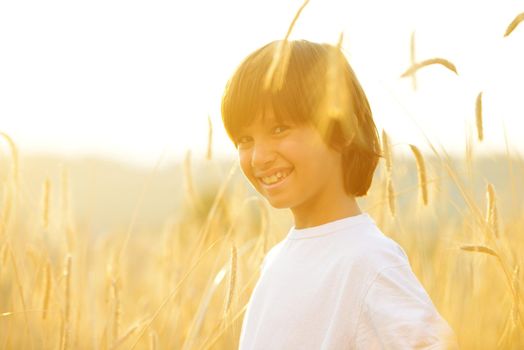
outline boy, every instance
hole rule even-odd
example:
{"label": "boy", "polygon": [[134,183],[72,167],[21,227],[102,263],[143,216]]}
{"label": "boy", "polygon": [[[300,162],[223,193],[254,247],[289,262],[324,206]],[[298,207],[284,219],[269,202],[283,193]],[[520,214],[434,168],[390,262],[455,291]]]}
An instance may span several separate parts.
{"label": "boy", "polygon": [[406,255],[399,245],[380,231],[368,214],[362,213],[355,198],[367,194],[380,154],[379,138],[367,99],[353,71],[339,48],[326,44],[318,44],[302,40],[272,42],[255,51],[242,62],[228,83],[222,101],[222,118],[227,131],[237,148],[242,171],[252,185],[275,208],[291,208],[295,223],[284,240],[273,247],[264,258],[260,277],[253,291],[244,317],[239,346],[240,350],[345,349],[444,349],[456,346],[453,332],[437,311],[411,269]]}

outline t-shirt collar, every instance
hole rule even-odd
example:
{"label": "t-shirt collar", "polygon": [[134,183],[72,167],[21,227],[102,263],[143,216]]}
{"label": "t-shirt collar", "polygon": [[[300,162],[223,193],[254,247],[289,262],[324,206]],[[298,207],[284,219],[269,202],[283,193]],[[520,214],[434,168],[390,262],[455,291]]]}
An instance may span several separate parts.
{"label": "t-shirt collar", "polygon": [[316,226],[300,229],[295,228],[295,226],[291,227],[291,228],[286,238],[292,240],[310,238],[321,236],[332,233],[338,231],[350,228],[350,227],[364,223],[374,223],[373,219],[366,213],[362,213],[357,215],[347,217],[340,219]]}

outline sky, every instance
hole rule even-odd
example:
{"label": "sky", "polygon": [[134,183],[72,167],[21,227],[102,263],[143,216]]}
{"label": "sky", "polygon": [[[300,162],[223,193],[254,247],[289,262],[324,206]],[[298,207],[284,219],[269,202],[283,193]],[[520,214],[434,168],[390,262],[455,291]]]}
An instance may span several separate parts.
{"label": "sky", "polygon": [[[120,0],[60,1],[17,1],[0,1],[0,130],[13,138],[21,153],[56,153],[69,156],[86,155],[102,156],[143,165],[154,165],[160,157],[181,157],[189,150],[197,157],[203,157],[207,146],[208,116],[213,124],[213,148],[215,155],[235,157],[236,152],[221,126],[220,101],[227,80],[244,57],[267,42],[284,37],[294,15],[303,2],[296,0],[146,1]],[[467,135],[475,139],[475,98],[483,91],[484,142],[473,142],[476,154],[505,151],[505,132],[511,152],[524,152],[524,63],[524,23],[508,37],[503,36],[507,26],[524,8],[523,0],[479,1],[406,1],[359,1],[311,0],[295,25],[291,38],[337,44],[340,33],[344,33],[343,49],[367,94],[379,132],[385,129],[392,139],[394,152],[407,152],[411,143],[428,152],[428,140],[451,153],[464,154]],[[417,73],[418,90],[412,90],[411,80],[399,77],[409,67],[410,37],[414,30],[417,62],[438,56],[455,63],[458,75],[441,66],[426,67]],[[7,155],[7,144],[0,139],[0,156]]]}

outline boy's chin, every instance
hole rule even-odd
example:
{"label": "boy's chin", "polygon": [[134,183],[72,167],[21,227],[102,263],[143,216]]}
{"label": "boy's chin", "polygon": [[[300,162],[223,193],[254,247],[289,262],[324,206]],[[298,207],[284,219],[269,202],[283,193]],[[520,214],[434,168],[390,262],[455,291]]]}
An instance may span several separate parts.
{"label": "boy's chin", "polygon": [[277,199],[265,196],[262,194],[264,197],[273,208],[278,209],[285,209],[291,207],[288,205],[290,204],[285,201],[281,200],[277,200]]}
{"label": "boy's chin", "polygon": [[265,198],[268,203],[274,208],[279,209],[283,209],[290,208],[290,207],[289,203],[281,198],[277,198],[270,196],[267,195],[262,189],[257,186],[253,184],[252,185],[254,189],[255,189],[258,194]]}

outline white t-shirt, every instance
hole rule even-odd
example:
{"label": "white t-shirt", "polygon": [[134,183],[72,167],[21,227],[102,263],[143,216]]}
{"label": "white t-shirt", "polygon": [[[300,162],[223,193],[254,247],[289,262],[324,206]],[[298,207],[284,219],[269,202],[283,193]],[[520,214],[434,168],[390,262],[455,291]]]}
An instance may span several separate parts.
{"label": "white t-shirt", "polygon": [[264,259],[260,277],[253,291],[244,317],[239,346],[239,350],[354,349],[447,349],[456,347],[455,335],[445,320],[440,316],[429,297],[412,271],[406,254],[398,244],[380,231],[368,214],[364,213],[317,226],[303,229],[291,228],[286,238],[271,249]]}

